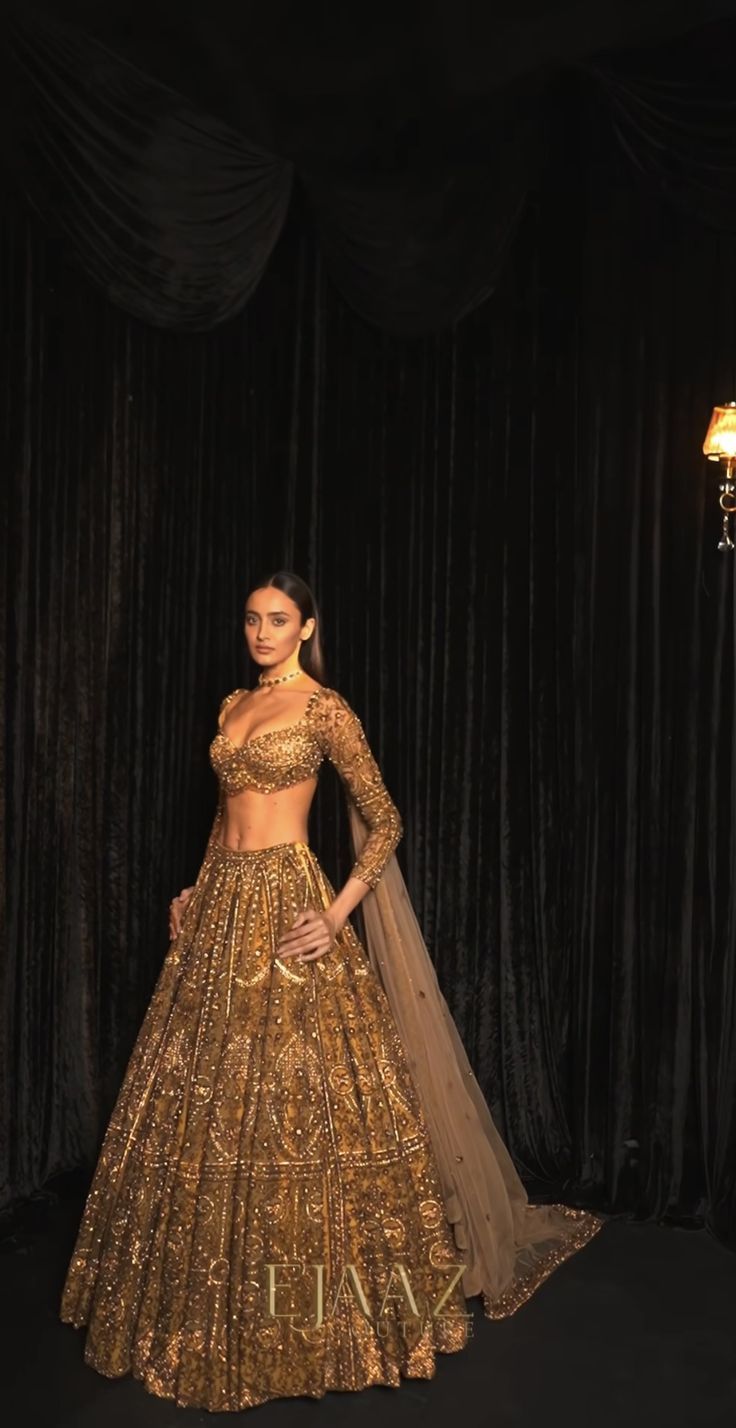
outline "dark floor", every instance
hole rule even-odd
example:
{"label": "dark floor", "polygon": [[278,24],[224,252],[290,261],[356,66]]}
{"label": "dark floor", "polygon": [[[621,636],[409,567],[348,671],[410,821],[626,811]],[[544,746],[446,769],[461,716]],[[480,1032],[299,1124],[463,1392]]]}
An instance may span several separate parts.
{"label": "dark floor", "polygon": [[422,1423],[451,1428],[451,1412],[463,1414],[463,1428],[557,1428],[712,1428],[732,1428],[736,1423],[736,1258],[705,1233],[611,1220],[586,1248],[560,1267],[517,1314],[501,1323],[484,1319],[478,1305],[472,1338],[464,1352],[439,1356],[434,1380],[403,1380],[400,1389],[373,1387],[358,1394],[330,1393],[323,1400],[280,1399],[239,1414],[211,1414],[154,1397],[135,1379],[108,1380],[82,1363],[85,1330],[62,1324],[57,1317],[58,1299],[84,1201],[82,1197],[37,1196],[25,1211],[5,1225],[0,1254],[2,1289],[0,1416],[15,1428],[145,1428],[149,1425],[257,1423],[265,1428],[310,1422],[328,1428],[339,1423],[374,1425],[380,1413],[382,1428]]}

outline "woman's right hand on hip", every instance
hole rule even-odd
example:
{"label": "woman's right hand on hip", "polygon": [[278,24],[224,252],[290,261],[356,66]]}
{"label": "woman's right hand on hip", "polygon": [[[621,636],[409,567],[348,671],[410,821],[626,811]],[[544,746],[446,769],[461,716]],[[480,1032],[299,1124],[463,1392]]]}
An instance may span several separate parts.
{"label": "woman's right hand on hip", "polygon": [[180,928],[182,916],[187,902],[193,891],[193,887],[182,889],[182,892],[171,900],[169,912],[169,926],[170,940],[172,940],[178,935]]}

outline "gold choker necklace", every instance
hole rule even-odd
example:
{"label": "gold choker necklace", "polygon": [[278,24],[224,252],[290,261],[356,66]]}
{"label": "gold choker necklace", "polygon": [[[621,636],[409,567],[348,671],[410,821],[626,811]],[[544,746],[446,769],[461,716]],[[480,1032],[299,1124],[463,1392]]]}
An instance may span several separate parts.
{"label": "gold choker necklace", "polygon": [[273,678],[264,677],[263,674],[259,675],[258,684],[262,686],[273,685],[292,679],[302,674],[303,670],[300,668],[287,674]]}

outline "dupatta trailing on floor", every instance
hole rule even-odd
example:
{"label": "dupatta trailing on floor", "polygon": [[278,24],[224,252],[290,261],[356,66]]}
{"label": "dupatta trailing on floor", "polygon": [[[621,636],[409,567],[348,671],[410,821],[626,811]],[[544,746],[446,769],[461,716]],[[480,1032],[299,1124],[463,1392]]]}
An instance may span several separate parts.
{"label": "dupatta trailing on floor", "polygon": [[[409,1064],[422,1104],[441,1179],[446,1213],[465,1264],[462,1283],[466,1298],[482,1294],[485,1314],[490,1318],[505,1318],[518,1309],[557,1266],[588,1242],[606,1223],[600,1216],[559,1204],[533,1206],[496,1127],[441,989],[395,854],[391,854],[378,883],[362,901],[367,954],[384,990],[408,1056]],[[347,799],[352,844],[357,859],[369,829],[352,798]]]}

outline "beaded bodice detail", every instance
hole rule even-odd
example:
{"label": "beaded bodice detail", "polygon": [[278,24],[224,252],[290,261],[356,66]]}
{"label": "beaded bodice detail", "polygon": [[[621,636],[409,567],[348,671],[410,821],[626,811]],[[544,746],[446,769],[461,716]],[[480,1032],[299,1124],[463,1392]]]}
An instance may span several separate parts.
{"label": "beaded bodice detail", "polygon": [[[234,744],[221,727],[210,745],[210,759],[223,791],[231,797],[249,787],[264,794],[289,787],[317,774],[324,755],[310,718],[311,709],[323,691],[315,691],[310,695],[301,718],[290,725],[265,731],[250,738],[240,745]],[[235,690],[222,702],[220,719],[231,701],[246,690]]]}
{"label": "beaded bodice detail", "polygon": [[233,796],[249,788],[264,794],[286,789],[316,775],[325,756],[333,763],[368,826],[369,834],[351,873],[374,887],[403,832],[400,815],[389,795],[359,719],[338,691],[323,687],[312,692],[300,718],[287,726],[266,730],[237,745],[230,740],[222,727],[223,716],[232,700],[247,690],[236,689],[221,702],[217,732],[209,747],[210,760],[220,786],[220,800],[215,825],[219,822],[223,796]]}

